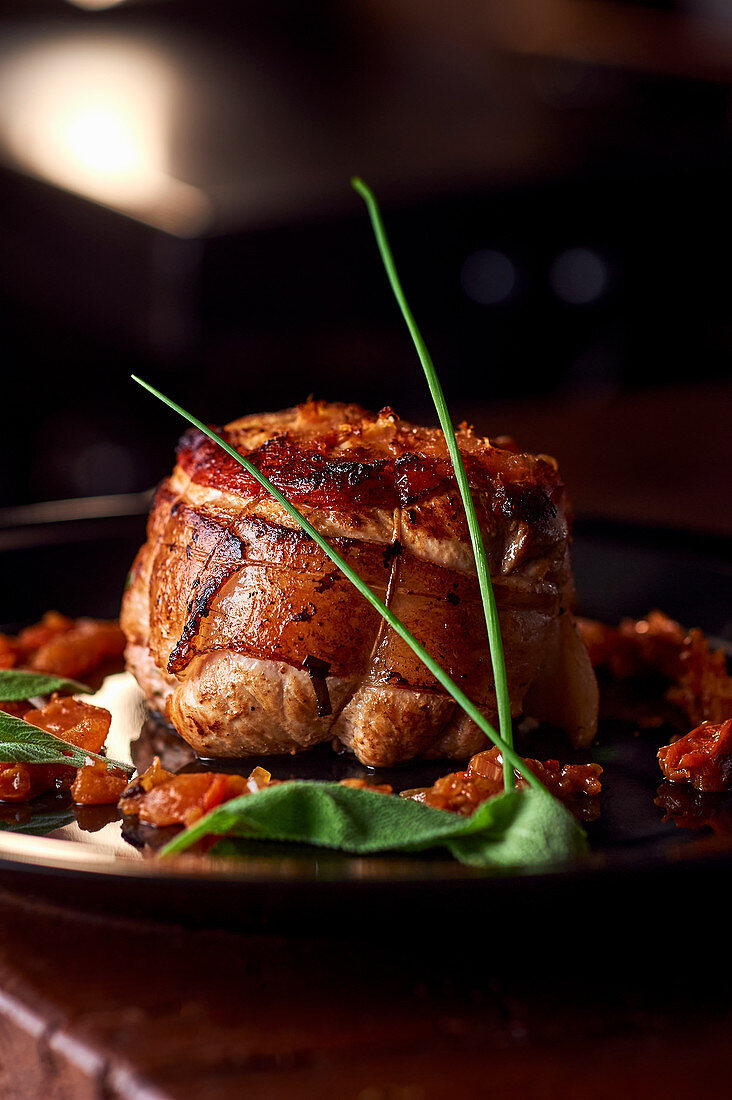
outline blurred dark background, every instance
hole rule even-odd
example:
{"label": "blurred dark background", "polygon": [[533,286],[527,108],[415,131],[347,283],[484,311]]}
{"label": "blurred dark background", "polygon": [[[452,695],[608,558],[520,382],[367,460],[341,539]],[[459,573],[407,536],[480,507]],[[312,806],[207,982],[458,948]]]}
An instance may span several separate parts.
{"label": "blurred dark background", "polygon": [[[180,424],[128,380],[133,369],[214,423],[315,396],[393,406],[405,416],[434,419],[419,366],[387,286],[363,205],[348,185],[357,172],[379,192],[407,294],[437,363],[456,420],[466,415],[483,431],[513,431],[531,448],[556,452],[582,510],[720,531],[728,529],[730,274],[728,255],[732,57],[732,5],[726,0],[500,0],[324,2],[20,0],[0,3],[0,220],[2,225],[3,461],[0,465],[0,505],[144,490],[168,469]],[[711,480],[684,473],[691,448]],[[668,492],[659,505],[648,477],[649,468]]]}

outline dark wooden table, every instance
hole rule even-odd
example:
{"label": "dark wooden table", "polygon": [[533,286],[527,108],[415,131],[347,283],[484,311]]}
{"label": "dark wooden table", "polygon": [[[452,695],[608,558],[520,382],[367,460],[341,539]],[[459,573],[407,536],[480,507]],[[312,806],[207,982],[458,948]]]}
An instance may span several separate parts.
{"label": "dark wooden table", "polygon": [[[614,913],[615,936],[572,951],[570,934],[557,938],[556,914],[538,913],[534,941],[521,945],[534,969],[512,965],[493,934],[471,942],[398,925],[397,912],[392,936],[353,937],[334,931],[318,936],[247,935],[90,916],[3,893],[0,897],[0,1096],[5,1100],[206,1100],[344,1097],[356,1100],[449,1100],[464,1097],[729,1097],[729,1051],[732,1034],[729,963],[722,914],[702,913],[696,927],[673,927],[676,950],[667,957],[635,942],[633,914]],[[656,914],[668,929],[675,916],[667,911]],[[598,914],[577,912],[577,921],[593,922]]]}
{"label": "dark wooden table", "polygon": [[[556,914],[538,913],[534,942],[524,945],[534,970],[511,964],[493,935],[480,942],[441,941],[440,931],[400,927],[397,912],[392,936],[354,938],[332,930],[316,937],[254,935],[90,916],[3,893],[0,897],[0,1095],[7,1100],[210,1100],[344,1097],[356,1100],[437,1100],[484,1096],[587,1098],[729,1096],[729,1046],[732,1036],[729,965],[722,914],[702,913],[697,927],[673,929],[677,951],[665,958],[634,943],[633,914],[617,911],[614,940],[602,939],[593,950],[572,951],[570,935],[557,940]],[[592,922],[598,914],[578,911],[575,919]],[[659,922],[674,922],[672,913],[658,912]]]}
{"label": "dark wooden table", "polygon": [[[356,1100],[438,1100],[472,1096],[580,1098],[730,1096],[729,1051],[732,1040],[732,1001],[723,886],[700,898],[687,883],[673,899],[647,891],[629,904],[573,899],[571,905],[538,907],[522,924],[519,939],[525,962],[519,966],[496,934],[496,914],[486,914],[485,931],[461,935],[459,918],[448,928],[406,920],[395,907],[392,928],[326,927],[316,935],[300,932],[295,910],[290,932],[243,932],[84,913],[69,895],[66,907],[0,890],[0,1099],[13,1100],[210,1100],[344,1097]],[[729,536],[729,386],[720,385],[596,404],[475,411],[475,424],[497,430],[511,428],[526,445],[556,452],[579,510],[614,519],[642,519]]]}

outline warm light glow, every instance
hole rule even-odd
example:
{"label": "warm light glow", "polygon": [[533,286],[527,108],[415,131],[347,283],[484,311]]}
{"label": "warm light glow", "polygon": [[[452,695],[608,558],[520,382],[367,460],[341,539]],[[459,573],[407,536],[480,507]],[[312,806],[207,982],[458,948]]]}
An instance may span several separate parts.
{"label": "warm light glow", "polygon": [[55,184],[179,233],[199,232],[208,215],[206,198],[200,192],[170,177],[168,166],[168,145],[174,80],[168,68],[154,52],[137,44],[114,38],[93,37],[58,41],[33,50],[16,52],[0,76],[0,119],[10,151],[22,166]]}
{"label": "warm light glow", "polygon": [[69,3],[78,8],[89,10],[102,10],[114,7],[124,2],[124,0],[68,0]]}
{"label": "warm light glow", "polygon": [[68,120],[68,124],[61,135],[71,155],[79,165],[104,176],[128,177],[138,174],[143,169],[140,144],[128,118],[112,107],[94,107],[79,112]]}

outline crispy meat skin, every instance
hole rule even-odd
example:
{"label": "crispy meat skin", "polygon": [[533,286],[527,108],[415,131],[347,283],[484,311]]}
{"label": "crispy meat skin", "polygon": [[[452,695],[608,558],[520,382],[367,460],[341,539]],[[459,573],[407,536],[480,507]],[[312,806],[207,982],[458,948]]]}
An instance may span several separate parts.
{"label": "crispy meat skin", "polygon": [[[484,736],[456,707],[413,654],[288,515],[245,470],[198,432],[182,437],[176,470],[160,485],[149,521],[147,542],[136,558],[122,613],[129,663],[155,709],[165,710],[180,733],[202,754],[230,756],[300,750],[335,736],[365,763],[383,766],[420,755],[466,757],[485,746]],[[464,515],[441,432],[402,423],[389,409],[372,415],[357,406],[310,402],[295,409],[238,420],[223,429],[229,442],[253,461],[338,549],[490,718],[496,714],[489,650]],[[530,685],[540,694],[543,666],[551,666],[544,679],[572,678],[569,708],[556,690],[542,718],[561,720],[577,743],[587,743],[594,735],[597,702],[594,676],[571,619],[558,630],[570,593],[567,500],[553,460],[497,449],[465,427],[458,434],[482,526],[503,629],[513,713],[518,714]],[[304,665],[308,655],[327,662],[332,715],[318,716],[314,688]],[[572,651],[576,659],[557,663],[559,646]]]}

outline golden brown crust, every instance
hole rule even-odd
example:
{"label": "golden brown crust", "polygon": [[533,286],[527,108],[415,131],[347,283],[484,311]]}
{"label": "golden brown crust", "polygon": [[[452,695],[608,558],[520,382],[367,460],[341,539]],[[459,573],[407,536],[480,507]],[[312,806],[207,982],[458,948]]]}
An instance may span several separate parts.
{"label": "golden brown crust", "polygon": [[[481,747],[475,726],[454,732],[455,707],[418,659],[276,502],[236,463],[198,433],[187,433],[181,444],[178,466],[158,491],[149,522],[148,539],[135,564],[122,615],[132,665],[148,690],[163,693],[174,725],[200,751],[221,754],[296,750],[335,734],[367,763],[384,764],[426,753],[466,754]],[[400,422],[389,409],[375,417],[354,406],[310,402],[296,409],[235,421],[224,434],[281,488],[387,603],[443,667],[490,717],[495,713],[493,679],[481,604],[464,516],[440,432]],[[567,507],[563,486],[551,461],[496,448],[464,428],[458,434],[484,535],[502,623],[513,714],[520,713],[524,697],[557,633],[553,628],[570,581]],[[311,655],[330,665],[328,684],[338,697],[332,716],[318,717],[304,662]],[[267,698],[250,721],[243,709],[251,698]],[[146,645],[157,673],[144,668]],[[222,693],[221,714],[214,714],[216,692]]]}

